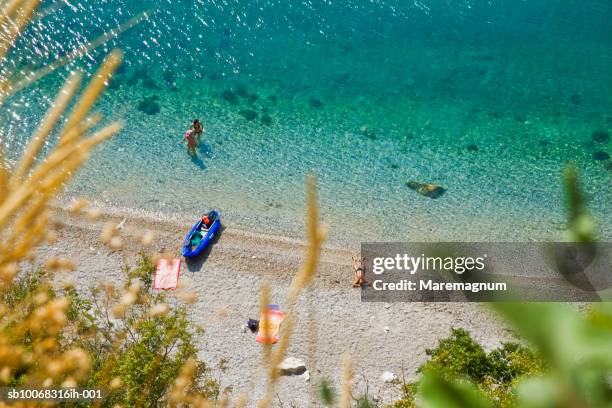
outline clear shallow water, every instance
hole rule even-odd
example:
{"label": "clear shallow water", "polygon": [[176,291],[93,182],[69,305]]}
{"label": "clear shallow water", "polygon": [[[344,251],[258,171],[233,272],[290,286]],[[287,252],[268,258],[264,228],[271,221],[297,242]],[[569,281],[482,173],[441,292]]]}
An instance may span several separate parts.
{"label": "clear shallow water", "polygon": [[[109,116],[123,118],[125,130],[100,149],[70,187],[68,193],[150,212],[197,214],[210,207],[219,208],[230,225],[275,233],[301,235],[304,173],[313,173],[318,178],[323,215],[335,240],[398,240],[403,239],[502,240],[547,239],[559,236],[564,216],[560,174],[567,161],[578,164],[604,239],[612,236],[609,160],[594,160],[595,151],[612,152],[611,141],[595,142],[590,135],[597,130],[612,131],[612,4],[600,1],[417,1],[289,2],[257,1],[191,2],[177,1],[74,2],[37,22],[18,45],[26,62],[44,60],[116,25],[145,9],[150,18],[108,45],[125,49],[126,63],[97,109]],[[3,115],[0,138],[14,158],[22,151],[28,134],[66,73],[62,72],[11,98],[11,111]],[[197,159],[190,159],[179,141],[190,120],[198,116],[207,128]],[[437,200],[422,197],[404,186],[407,180],[442,184],[448,192]],[[137,109],[140,101],[155,96],[160,110],[151,116]],[[76,65],[92,68],[101,58],[102,52],[80,59]],[[57,40],[46,49],[39,46],[45,37]]]}

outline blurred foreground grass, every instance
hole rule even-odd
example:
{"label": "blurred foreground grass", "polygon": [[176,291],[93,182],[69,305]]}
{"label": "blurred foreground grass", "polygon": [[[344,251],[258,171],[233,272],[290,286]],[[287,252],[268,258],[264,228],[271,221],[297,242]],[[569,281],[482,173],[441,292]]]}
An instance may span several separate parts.
{"label": "blurred foreground grass", "polygon": [[[56,240],[53,224],[49,222],[50,203],[87,159],[93,148],[120,130],[119,123],[112,123],[94,132],[90,132],[103,118],[92,110],[121,60],[121,52],[112,51],[82,90],[83,72],[73,72],[40,122],[20,160],[9,168],[0,145],[0,385],[30,388],[85,387],[103,389],[109,393],[104,401],[71,403],[72,406],[93,405],[103,406],[150,407],[166,404],[210,405],[220,397],[219,386],[208,375],[209,369],[198,359],[193,337],[202,333],[187,320],[186,306],[169,307],[163,294],[151,295],[148,280],[143,278],[152,274],[152,264],[142,260],[139,267],[129,273],[118,287],[111,285],[96,289],[86,298],[69,285],[60,289],[53,284],[55,272],[71,272],[76,267],[70,259],[46,259],[44,271],[28,272],[20,268],[36,259],[35,249],[38,245]],[[72,55],[58,56],[55,61],[36,71],[23,70],[12,72],[7,55],[29,21],[36,16],[40,0],[9,0],[0,3],[0,108],[8,96],[99,45],[137,21],[132,21],[76,50]],[[43,145],[54,132],[58,135],[54,147],[45,157],[40,157]],[[37,402],[19,402],[11,406],[39,406]],[[120,244],[113,235],[108,245]],[[0,400],[0,406],[8,405]]]}
{"label": "blurred foreground grass", "polygon": [[[52,285],[53,271],[74,269],[70,259],[46,260],[47,270],[28,274],[20,270],[21,265],[34,259],[36,246],[55,239],[49,220],[49,203],[87,158],[93,148],[120,130],[115,122],[88,136],[90,131],[102,118],[91,110],[120,62],[120,53],[112,52],[77,100],[73,100],[80,88],[82,73],[74,73],[65,84],[37,130],[18,164],[9,168],[0,149],[0,386],[54,387],[99,386],[110,391],[110,398],[95,405],[132,407],[155,406],[230,406],[229,398],[209,376],[210,368],[198,359],[193,339],[202,332],[187,321],[185,305],[169,305],[164,295],[153,295],[150,290],[151,263],[144,257],[138,268],[128,271],[124,285],[99,287],[86,300],[72,287],[57,289]],[[452,343],[441,343],[417,384],[405,387],[407,394],[396,406],[449,407],[482,407],[516,405],[523,407],[612,407],[612,308],[607,304],[594,305],[586,314],[563,304],[493,304],[494,309],[534,348],[534,353],[519,345],[505,346],[487,355],[457,331]],[[285,304],[288,314],[279,343],[274,350],[264,348],[263,356],[269,367],[267,374],[268,392],[257,405],[263,407],[271,406],[279,378],[276,366],[286,356],[295,322],[296,302],[302,290],[310,285],[315,277],[324,231],[318,224],[319,217],[314,184],[314,180],[308,182],[307,252],[305,265],[296,276]],[[12,86],[15,77],[4,66],[8,52],[39,6],[39,0],[8,0],[0,4],[0,60],[3,66],[0,82],[0,103],[17,88]],[[576,170],[569,169],[564,177],[568,199],[568,235],[571,240],[589,242],[595,241],[595,228],[578,187]],[[353,396],[351,360],[347,355],[339,398],[325,382],[320,391],[324,404],[343,407],[372,405],[368,398]],[[41,147],[55,128],[60,128],[58,145],[45,158],[39,158]],[[117,231],[110,228],[103,238],[114,250],[122,246]],[[44,73],[34,72],[16,82],[21,86],[40,77]],[[251,396],[243,395],[233,402],[233,406],[246,406]],[[267,304],[265,289],[261,305]]]}

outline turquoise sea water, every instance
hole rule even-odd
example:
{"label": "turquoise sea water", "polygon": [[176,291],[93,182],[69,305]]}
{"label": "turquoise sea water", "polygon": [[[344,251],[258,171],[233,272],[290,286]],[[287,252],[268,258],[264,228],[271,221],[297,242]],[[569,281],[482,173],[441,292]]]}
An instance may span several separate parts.
{"label": "turquoise sea water", "polygon": [[[36,21],[17,45],[18,52],[7,66],[43,64],[146,10],[147,19],[97,51],[83,57],[74,64],[11,98],[0,125],[0,140],[13,160],[22,152],[28,136],[69,70],[80,65],[91,72],[107,50],[117,46],[125,50],[125,64],[97,109],[110,118],[121,118],[125,125],[121,133],[100,149],[68,188],[69,195],[80,195],[107,205],[132,208],[147,212],[195,216],[209,208],[218,208],[228,225],[265,232],[301,236],[304,211],[304,174],[317,175],[323,215],[334,240],[540,240],[557,238],[563,229],[564,209],[560,172],[569,161],[577,164],[603,239],[612,238],[612,160],[604,158],[612,152],[612,110],[612,3],[601,0],[557,0],[271,1],[94,0],[61,2],[54,12]],[[202,119],[206,130],[197,158],[190,158],[180,141],[192,118]],[[405,186],[409,180],[439,184],[448,190],[439,199],[424,198]]]}

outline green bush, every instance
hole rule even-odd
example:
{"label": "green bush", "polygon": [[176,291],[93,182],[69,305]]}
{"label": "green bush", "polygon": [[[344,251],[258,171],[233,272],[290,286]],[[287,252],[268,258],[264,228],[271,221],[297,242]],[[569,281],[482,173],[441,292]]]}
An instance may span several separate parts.
{"label": "green bush", "polygon": [[329,380],[327,378],[323,378],[319,384],[319,397],[324,406],[334,406],[336,399],[336,392]]}
{"label": "green bush", "polygon": [[128,279],[138,279],[143,283],[145,292],[151,290],[153,283],[153,279],[156,268],[156,266],[152,259],[148,257],[145,253],[141,252],[139,255],[138,265],[134,269],[126,268],[126,272]]}
{"label": "green bush", "polygon": [[[474,392],[479,392],[485,395],[498,407],[508,407],[514,405],[516,399],[515,386],[519,378],[541,372],[543,368],[542,359],[529,349],[517,343],[505,343],[500,347],[486,353],[482,346],[473,340],[468,332],[463,329],[453,329],[450,337],[439,340],[437,348],[425,350],[430,359],[416,370],[425,377],[431,377],[431,382],[438,384],[454,384],[460,389],[470,388],[470,384],[476,386]],[[398,408],[415,407],[415,396],[424,390],[422,378],[415,382],[402,385],[403,397],[392,406]]]}
{"label": "green bush", "polygon": [[452,333],[450,337],[439,340],[437,347],[432,349],[426,349],[426,354],[431,358],[417,370],[418,372],[435,371],[439,373],[442,377],[450,379],[461,377],[467,377],[476,382],[480,382],[489,371],[489,366],[487,356],[483,348],[471,338],[468,332],[462,329],[452,329]]}
{"label": "green bush", "polygon": [[[109,305],[118,300],[119,294],[97,289],[92,292],[91,307],[81,308],[81,320],[97,322],[94,335],[80,340],[82,346],[91,351],[93,358],[93,373],[85,387],[111,389],[102,406],[112,407],[113,405],[154,407],[162,404],[167,391],[179,374],[181,368],[189,359],[197,361],[197,368],[192,379],[194,385],[192,391],[200,393],[213,400],[217,399],[220,393],[218,382],[211,378],[209,367],[197,358],[196,337],[203,335],[203,329],[189,321],[186,306],[177,304],[169,305],[164,293],[155,294],[151,293],[152,279],[155,268],[154,263],[142,253],[137,268],[126,270],[128,283],[141,282],[142,286],[138,291],[138,299],[120,320],[109,318]],[[156,305],[168,305],[167,312],[151,316],[151,311]],[[113,388],[111,382],[120,380],[120,385]]]}

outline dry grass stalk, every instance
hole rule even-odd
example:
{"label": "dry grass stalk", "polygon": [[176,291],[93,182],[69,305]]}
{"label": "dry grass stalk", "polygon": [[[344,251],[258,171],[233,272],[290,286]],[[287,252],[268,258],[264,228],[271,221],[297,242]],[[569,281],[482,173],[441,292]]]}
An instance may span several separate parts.
{"label": "dry grass stalk", "polygon": [[[60,144],[37,164],[35,164],[45,141],[57,126],[80,85],[81,74],[71,76],[45,117],[11,176],[0,149],[0,251],[0,275],[4,284],[0,286],[0,294],[7,293],[18,270],[17,264],[29,256],[30,250],[47,237],[48,207],[50,201],[84,162],[93,148],[116,133],[120,127],[115,123],[103,128],[89,137],[85,137],[89,130],[100,121],[101,115],[91,115],[90,111],[121,59],[120,52],[113,52],[106,59],[70,114],[64,127],[60,131]],[[0,386],[7,385],[16,372],[27,372],[27,386],[74,386],[87,377],[90,367],[89,354],[77,348],[64,349],[61,342],[62,332],[66,327],[68,300],[62,297],[56,298],[49,295],[48,287],[43,287],[33,296],[13,302],[9,306],[0,303]],[[0,20],[14,32],[18,33],[32,15],[34,2],[30,0],[14,0],[0,4],[1,14]],[[138,285],[131,285],[122,292],[109,290],[109,301],[115,299],[123,315],[131,316],[131,306],[145,301]],[[202,396],[181,394],[177,406],[211,406]],[[102,385],[108,384],[109,388],[120,386],[115,378],[111,378],[113,358],[101,369]],[[75,267],[68,259],[51,259],[46,264],[48,269],[71,269]],[[150,307],[148,316],[161,316],[168,312],[168,306],[158,302]],[[112,349],[116,353],[127,333],[117,333]],[[12,39],[1,35],[0,40],[6,52],[12,44]],[[8,78],[2,78],[0,85],[12,90]],[[76,211],[82,210],[86,204],[74,206]],[[189,365],[183,372],[189,373]],[[24,84],[33,78],[27,78]]]}
{"label": "dry grass stalk", "polygon": [[[147,13],[141,13],[120,25],[115,29],[107,32],[91,41],[84,44],[67,55],[63,56],[52,62],[44,64],[44,67],[37,70],[28,72],[16,81],[0,81],[0,104],[7,97],[21,90],[40,79],[79,58],[89,53],[102,45],[106,44],[111,39],[128,30],[147,18]],[[23,2],[23,0],[16,0],[16,2]],[[0,55],[0,62],[4,58]],[[2,24],[0,24],[0,31],[2,28]]]}
{"label": "dry grass stalk", "polygon": [[326,229],[320,225],[319,217],[319,210],[316,189],[315,177],[309,176],[306,184],[307,216],[306,222],[307,232],[307,244],[306,257],[303,266],[293,280],[285,304],[287,315],[284,321],[277,348],[271,354],[269,358],[268,385],[266,396],[259,403],[260,408],[271,406],[279,376],[278,366],[285,358],[295,326],[296,318],[295,307],[299,296],[303,289],[311,284],[316,274],[322,244],[326,235]]}
{"label": "dry grass stalk", "polygon": [[50,5],[49,5],[43,9],[38,9],[36,14],[33,16],[31,21],[34,22],[43,19],[49,15],[53,14],[56,11],[66,6],[66,2],[56,2]]}
{"label": "dry grass stalk", "polygon": [[346,354],[343,358],[343,379],[340,398],[339,403],[339,408],[350,408],[350,404],[352,393],[351,394],[352,371],[352,360],[350,355]]}
{"label": "dry grass stalk", "polygon": [[4,4],[3,11],[0,18],[0,29],[2,32],[2,36],[0,36],[0,61],[4,61],[9,51],[24,28],[31,19],[35,11],[41,2],[41,0],[13,0]]}
{"label": "dry grass stalk", "polygon": [[[81,74],[74,74],[68,80],[28,145],[21,160],[14,169],[8,168],[0,147],[0,275],[2,279],[0,294],[7,294],[18,271],[18,264],[31,256],[31,250],[48,237],[48,204],[86,159],[93,148],[119,130],[119,124],[111,124],[87,138],[87,133],[100,116],[91,116],[89,111],[104,89],[94,80],[89,92],[80,101],[83,105],[79,106],[72,112],[70,126],[60,131],[60,137],[73,142],[56,148],[37,164],[36,160],[47,137],[54,130],[80,85]],[[68,299],[50,297],[48,287],[43,286],[33,296],[11,302],[10,306],[1,304],[0,332],[0,385],[5,385],[16,372],[27,372],[27,386],[65,386],[77,384],[88,374],[90,363],[87,352],[77,348],[66,349],[61,346],[61,333],[67,323]],[[22,30],[34,14],[40,0],[11,0],[0,4],[0,61],[5,62],[9,51]],[[119,63],[120,54],[115,52],[103,62],[98,75],[107,79]],[[76,266],[70,260],[62,259],[47,260],[48,269],[72,269]],[[0,91],[11,88],[11,81],[6,76],[0,79]]]}
{"label": "dry grass stalk", "polygon": [[270,343],[272,335],[270,331],[269,316],[267,312],[268,306],[271,302],[270,287],[268,282],[264,282],[262,286],[260,301],[260,312],[261,317],[260,326],[262,329],[264,342],[262,344],[263,349],[262,354],[264,361],[269,361],[271,348],[271,344]]}
{"label": "dry grass stalk", "polygon": [[5,228],[10,219],[34,196],[44,196],[55,195],[58,191],[69,179],[75,170],[80,167],[88,157],[90,151],[98,144],[106,140],[120,130],[121,126],[116,122],[96,132],[91,138],[84,138],[84,134],[80,132],[72,132],[76,135],[70,137],[75,139],[75,142],[68,145],[59,146],[47,156],[46,160],[31,170],[31,175],[22,183],[7,191],[7,195],[0,199],[0,230]]}
{"label": "dry grass stalk", "polygon": [[66,144],[70,143],[77,139],[78,135],[73,133],[66,132],[81,123],[93,106],[98,97],[106,87],[106,85],[112,74],[121,63],[121,53],[118,51],[113,51],[106,59],[104,63],[95,75],[79,99],[78,99],[72,112],[69,116],[64,126],[64,131],[59,140],[59,146],[61,147]]}
{"label": "dry grass stalk", "polygon": [[[317,352],[318,354],[318,317],[317,308],[318,302],[316,302],[314,294],[314,285],[311,283],[307,288],[308,305],[309,304],[307,317],[308,321],[307,346],[307,367],[309,367],[310,372],[315,373],[317,369],[318,365]],[[309,381],[310,387],[310,396],[317,395],[317,391],[320,383],[320,381]],[[311,399],[309,402],[309,406],[316,406]]]}
{"label": "dry grass stalk", "polygon": [[28,145],[25,152],[22,157],[11,178],[11,185],[13,189],[26,176],[26,172],[31,168],[44,143],[59,120],[64,113],[69,103],[73,98],[82,80],[82,73],[73,73],[58,94],[55,100],[42,122],[41,125]]}
{"label": "dry grass stalk", "polygon": [[6,197],[8,187],[8,183],[9,177],[4,160],[3,156],[3,152],[1,146],[0,147],[0,197]]}
{"label": "dry grass stalk", "polygon": [[192,384],[193,375],[196,370],[196,361],[190,360],[182,367],[178,377],[168,395],[167,404],[170,407],[183,407],[187,406],[198,407],[212,407],[215,405],[211,402],[206,400],[201,396],[196,394],[192,394],[188,392],[189,389]]}

